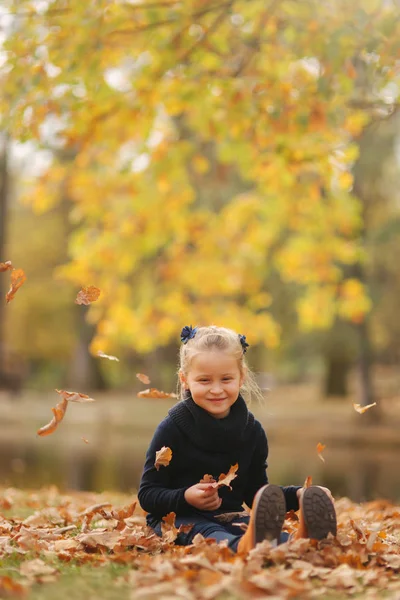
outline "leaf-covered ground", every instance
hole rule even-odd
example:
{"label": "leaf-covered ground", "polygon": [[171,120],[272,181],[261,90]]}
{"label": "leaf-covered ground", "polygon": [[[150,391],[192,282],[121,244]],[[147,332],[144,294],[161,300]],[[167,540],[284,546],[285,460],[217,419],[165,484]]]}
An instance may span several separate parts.
{"label": "leaf-covered ground", "polygon": [[[400,507],[383,500],[358,505],[345,498],[337,501],[338,537],[322,541],[298,540],[274,548],[269,542],[262,543],[246,557],[235,556],[223,545],[217,545],[198,536],[191,547],[176,547],[172,541],[176,535],[172,519],[168,519],[163,539],[157,538],[145,525],[144,514],[132,498],[123,495],[83,493],[60,494],[56,487],[28,492],[11,488],[0,490],[0,598],[27,597],[33,600],[74,598],[97,599],[182,598],[187,599],[302,598],[400,598]],[[285,528],[293,532],[298,525],[294,512],[286,519]]]}

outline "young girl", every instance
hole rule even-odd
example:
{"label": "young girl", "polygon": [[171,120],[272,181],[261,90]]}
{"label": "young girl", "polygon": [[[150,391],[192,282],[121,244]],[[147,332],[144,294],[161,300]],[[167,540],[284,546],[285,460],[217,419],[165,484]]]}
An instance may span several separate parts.
{"label": "young girl", "polygon": [[[179,534],[176,544],[189,545],[197,533],[219,541],[226,540],[232,551],[247,552],[263,539],[277,540],[278,544],[288,539],[288,535],[281,532],[286,511],[301,509],[297,537],[325,538],[329,532],[336,536],[336,516],[331,494],[328,489],[314,486],[304,489],[299,486],[281,487],[269,484],[266,472],[268,447],[266,435],[261,425],[248,409],[245,400],[262,395],[247,365],[244,356],[248,346],[245,336],[226,328],[213,326],[192,328],[187,326],[181,332],[179,383],[181,401],[176,404],[157,428],[147,453],[138,495],[141,506],[147,513],[147,522],[160,536],[162,518],[170,512],[176,513],[176,526],[194,524],[190,532]],[[232,523],[218,520],[218,514],[243,511],[243,503],[252,508],[250,517],[235,517]],[[155,467],[156,454],[164,445],[172,450],[172,458],[168,466]],[[236,476],[228,486],[216,486],[221,473],[227,474],[232,466],[238,464]],[[246,532],[236,525],[239,522],[248,524]]]}

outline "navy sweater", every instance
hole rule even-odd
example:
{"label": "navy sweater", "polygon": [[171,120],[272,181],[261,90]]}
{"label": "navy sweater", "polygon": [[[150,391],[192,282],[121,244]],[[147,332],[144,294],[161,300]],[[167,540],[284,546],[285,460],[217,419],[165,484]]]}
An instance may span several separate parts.
{"label": "navy sweater", "polygon": [[[216,514],[233,511],[241,511],[244,501],[250,508],[257,490],[268,482],[266,471],[268,451],[268,444],[266,435],[261,425],[248,410],[246,404],[240,395],[232,406],[229,415],[223,419],[216,419],[195,404],[190,396],[170,409],[167,417],[158,425],[148,450],[138,493],[139,501],[143,509],[148,512],[147,521],[153,528],[168,512],[175,512],[177,516],[190,516],[201,515],[209,518]],[[217,481],[221,473],[227,473],[232,465],[238,463],[237,477],[231,482],[232,491],[226,486],[219,488],[219,494],[222,499],[221,507],[216,511],[200,511],[186,502],[184,495],[186,489],[199,482],[207,474],[212,475]],[[156,454],[164,445],[172,449],[172,460],[167,467],[161,466],[158,471],[154,466]],[[300,486],[282,487],[285,496],[287,510],[298,510],[299,506],[296,493]]]}

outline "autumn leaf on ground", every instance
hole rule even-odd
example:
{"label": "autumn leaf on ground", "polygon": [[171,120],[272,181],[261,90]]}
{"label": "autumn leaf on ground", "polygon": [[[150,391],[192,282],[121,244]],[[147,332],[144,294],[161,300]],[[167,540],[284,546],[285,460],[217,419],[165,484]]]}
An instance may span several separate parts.
{"label": "autumn leaf on ground", "polygon": [[88,287],[83,287],[78,293],[75,303],[81,305],[88,305],[95,301],[99,298],[101,292],[100,289],[94,286],[90,286]]}
{"label": "autumn leaf on ground", "polygon": [[56,407],[51,409],[53,413],[53,419],[49,423],[38,430],[37,433],[40,436],[44,436],[48,435],[52,433],[57,429],[58,425],[62,420],[65,414],[68,405],[68,401],[64,397],[56,406]]}
{"label": "autumn leaf on ground", "polygon": [[4,272],[8,270],[12,270],[13,268],[11,261],[8,261],[4,262],[0,262],[0,272]]}
{"label": "autumn leaf on ground", "polygon": [[62,398],[65,399],[70,402],[84,403],[93,402],[96,400],[84,394],[80,393],[61,390],[56,389],[56,392],[61,395]]}
{"label": "autumn leaf on ground", "polygon": [[119,358],[116,357],[112,355],[108,355],[102,352],[103,351],[98,351],[96,355],[102,358],[105,358],[112,361],[118,361],[119,363]]}
{"label": "autumn leaf on ground", "polygon": [[326,461],[322,455],[323,450],[326,448],[326,445],[322,444],[323,443],[318,443],[316,448],[317,450],[318,455],[320,459],[324,462]]}
{"label": "autumn leaf on ground", "polygon": [[232,490],[231,486],[230,485],[231,481],[237,476],[236,473],[238,469],[238,463],[234,464],[236,465],[231,466],[229,472],[226,474],[222,473],[219,477],[217,484],[218,489],[224,485],[228,487]]}
{"label": "autumn leaf on ground", "polygon": [[307,488],[311,486],[312,484],[312,476],[307,476],[305,481],[303,485],[304,488]]}
{"label": "autumn leaf on ground", "polygon": [[9,290],[6,295],[6,302],[8,303],[14,298],[16,293],[26,280],[26,275],[22,269],[13,269],[11,272],[11,286]]}
{"label": "autumn leaf on ground", "polygon": [[147,385],[150,384],[150,380],[148,376],[144,374],[140,373],[137,373],[136,376],[142,383]]}
{"label": "autumn leaf on ground", "polygon": [[236,518],[248,517],[250,516],[249,512],[248,512],[244,510],[243,511],[237,512],[238,511],[232,512],[224,513],[216,515],[215,516],[214,518],[221,522],[227,522],[225,523],[231,522]]}
{"label": "autumn leaf on ground", "polygon": [[156,459],[154,465],[158,471],[160,466],[168,466],[172,458],[172,450],[168,447],[163,446],[159,451],[156,451]]}
{"label": "autumn leaf on ground", "polygon": [[362,414],[374,406],[376,406],[376,402],[373,403],[365,406],[361,406],[360,404],[354,403],[353,404],[354,409],[359,413]]}
{"label": "autumn leaf on ground", "polygon": [[137,394],[137,397],[144,398],[177,398],[177,395],[174,393],[168,393],[161,391],[160,391],[155,388],[151,388],[141,391]]}
{"label": "autumn leaf on ground", "polygon": [[176,515],[173,511],[164,516],[161,523],[161,528],[163,540],[168,543],[171,543],[175,541],[179,533],[187,533],[193,528],[193,524],[183,525],[176,529],[175,522]]}

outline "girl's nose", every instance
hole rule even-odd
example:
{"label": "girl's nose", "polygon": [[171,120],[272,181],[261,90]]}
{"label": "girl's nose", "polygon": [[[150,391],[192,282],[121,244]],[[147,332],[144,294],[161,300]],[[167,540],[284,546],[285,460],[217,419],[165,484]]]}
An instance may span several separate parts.
{"label": "girl's nose", "polygon": [[211,389],[210,388],[211,393],[216,394],[216,395],[221,393],[222,389],[222,387],[220,383],[218,382],[216,382],[212,384]]}

